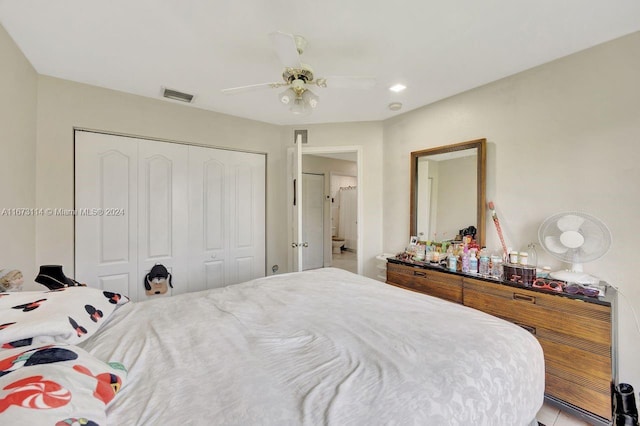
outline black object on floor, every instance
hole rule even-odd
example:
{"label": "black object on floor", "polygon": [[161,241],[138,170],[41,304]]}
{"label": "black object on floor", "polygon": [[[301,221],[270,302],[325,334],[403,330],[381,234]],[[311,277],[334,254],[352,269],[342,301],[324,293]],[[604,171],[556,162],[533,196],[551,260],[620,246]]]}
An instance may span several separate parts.
{"label": "black object on floor", "polygon": [[637,409],[633,387],[629,384],[625,383],[621,383],[615,387],[614,394],[614,411],[615,415],[614,422],[615,426],[638,426],[638,409]]}

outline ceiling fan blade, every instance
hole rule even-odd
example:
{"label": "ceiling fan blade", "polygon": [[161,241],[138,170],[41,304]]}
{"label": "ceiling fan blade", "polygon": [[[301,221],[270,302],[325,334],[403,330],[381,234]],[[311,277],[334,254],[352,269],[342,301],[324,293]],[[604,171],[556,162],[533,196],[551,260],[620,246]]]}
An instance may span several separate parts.
{"label": "ceiling fan blade", "polygon": [[281,83],[274,82],[276,83],[263,83],[243,86],[223,89],[220,91],[224,94],[234,94],[257,90],[269,88],[276,88],[287,84]]}
{"label": "ceiling fan blade", "polygon": [[270,34],[271,41],[276,52],[280,60],[285,67],[298,69],[302,69],[299,54],[294,35],[278,31]]}
{"label": "ceiling fan blade", "polygon": [[376,83],[376,79],[374,77],[362,76],[329,76],[325,78],[320,78],[316,80],[316,84],[321,87],[334,88],[359,89],[370,89],[374,87]]}

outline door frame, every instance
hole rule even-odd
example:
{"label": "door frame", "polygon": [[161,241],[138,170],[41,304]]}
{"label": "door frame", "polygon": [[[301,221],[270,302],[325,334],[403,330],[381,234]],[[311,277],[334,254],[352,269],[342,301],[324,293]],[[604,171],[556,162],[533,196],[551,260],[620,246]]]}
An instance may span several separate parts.
{"label": "door frame", "polygon": [[[363,229],[363,167],[362,163],[363,153],[363,149],[361,145],[346,145],[344,146],[317,146],[313,147],[305,146],[301,146],[301,155],[310,154],[356,153],[357,177],[357,247],[357,274],[363,275],[363,259],[362,255],[363,245],[362,241]],[[295,178],[293,168],[290,161],[295,152],[296,147],[289,147],[287,150],[287,177],[287,189],[288,215],[289,223],[293,223],[293,200],[292,183]],[[293,260],[297,253],[295,248],[289,247],[289,269],[292,270],[294,264]],[[288,228],[288,238],[289,244],[293,241],[294,237],[293,229],[290,225]]]}

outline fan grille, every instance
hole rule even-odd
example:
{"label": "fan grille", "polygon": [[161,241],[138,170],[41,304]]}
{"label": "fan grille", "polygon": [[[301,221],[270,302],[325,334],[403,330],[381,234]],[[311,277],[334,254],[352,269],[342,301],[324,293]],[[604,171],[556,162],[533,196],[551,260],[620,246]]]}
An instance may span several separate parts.
{"label": "fan grille", "polygon": [[[605,255],[610,248],[612,240],[611,233],[605,224],[594,216],[580,212],[564,212],[548,217],[541,225],[538,231],[538,236],[541,246],[551,255],[565,262],[576,264],[593,261]],[[567,247],[562,241],[563,234],[578,233],[584,238],[584,243],[576,248]]]}

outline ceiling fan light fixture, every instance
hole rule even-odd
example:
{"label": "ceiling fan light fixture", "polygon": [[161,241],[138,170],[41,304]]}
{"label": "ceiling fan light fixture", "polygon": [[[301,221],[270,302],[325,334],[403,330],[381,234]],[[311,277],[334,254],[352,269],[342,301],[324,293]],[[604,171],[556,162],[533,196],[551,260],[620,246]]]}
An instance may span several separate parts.
{"label": "ceiling fan light fixture", "polygon": [[302,95],[302,98],[304,102],[312,108],[315,109],[317,106],[319,102],[319,97],[309,90],[305,90]]}
{"label": "ceiling fan light fixture", "polygon": [[308,105],[301,96],[295,98],[290,108],[290,111],[295,115],[307,115],[311,113],[311,109],[309,105]]}
{"label": "ceiling fan light fixture", "polygon": [[296,95],[295,91],[291,88],[287,88],[287,89],[279,94],[279,98],[281,103],[287,105],[289,104],[296,99]]}

